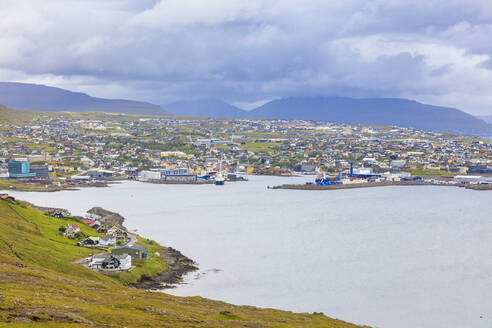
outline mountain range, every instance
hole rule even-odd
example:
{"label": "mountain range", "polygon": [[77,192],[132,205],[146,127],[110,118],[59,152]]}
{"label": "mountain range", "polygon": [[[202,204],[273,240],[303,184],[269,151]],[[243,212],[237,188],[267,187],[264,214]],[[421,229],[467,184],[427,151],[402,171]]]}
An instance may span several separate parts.
{"label": "mountain range", "polygon": [[272,119],[284,119],[289,120],[296,119],[342,123],[397,126],[436,131],[446,131],[467,134],[488,135],[492,134],[492,125],[478,118],[457,109],[423,104],[416,101],[396,98],[377,98],[359,99],[343,97],[294,97],[271,101],[251,111],[242,110],[232,105],[216,100],[205,100],[183,101],[165,106],[166,110],[175,115],[190,116]]}
{"label": "mountain range", "polygon": [[166,114],[159,106],[150,103],[131,100],[95,98],[83,93],[74,92],[58,88],[35,84],[18,83],[8,82],[0,82],[0,103],[9,107],[33,110],[52,111],[63,111],[82,112],[97,111],[127,113],[136,113],[158,115]]}
{"label": "mountain range", "polygon": [[261,118],[298,119],[344,123],[410,127],[423,130],[446,131],[467,134],[489,134],[492,130],[492,125],[462,111],[457,109],[423,104],[412,100],[393,98],[380,98],[358,99],[342,97],[299,97],[297,98],[289,98],[272,101],[251,111],[248,116]]}
{"label": "mountain range", "polygon": [[271,101],[251,111],[247,111],[217,99],[188,100],[178,101],[164,106],[164,111],[160,106],[145,102],[130,100],[96,98],[85,94],[42,85],[20,83],[0,82],[0,103],[9,107],[34,110],[55,111],[69,111],[80,112],[95,111],[160,115],[171,114],[181,116],[208,117],[217,118],[222,117],[239,118],[278,119],[296,119],[355,124],[382,125],[408,127],[425,130],[454,132],[463,134],[484,135],[492,135],[492,117],[485,117],[477,118],[458,109],[424,104],[413,100],[394,98],[368,98],[364,99],[343,97],[297,97],[285,98]]}

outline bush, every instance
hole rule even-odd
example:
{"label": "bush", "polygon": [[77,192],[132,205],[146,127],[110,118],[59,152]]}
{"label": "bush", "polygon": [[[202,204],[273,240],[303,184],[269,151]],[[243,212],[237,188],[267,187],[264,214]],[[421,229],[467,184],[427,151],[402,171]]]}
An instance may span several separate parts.
{"label": "bush", "polygon": [[84,232],[80,231],[75,234],[75,239],[80,240],[86,239],[88,237]]}

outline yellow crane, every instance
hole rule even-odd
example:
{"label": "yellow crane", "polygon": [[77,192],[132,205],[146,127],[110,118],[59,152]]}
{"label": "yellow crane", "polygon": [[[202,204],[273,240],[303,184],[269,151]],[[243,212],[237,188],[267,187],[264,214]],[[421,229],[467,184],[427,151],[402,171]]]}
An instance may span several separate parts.
{"label": "yellow crane", "polygon": [[57,179],[57,175],[56,170],[58,166],[58,164],[61,162],[55,161],[53,162],[47,162],[47,164],[51,165],[53,169],[53,178],[55,182]]}

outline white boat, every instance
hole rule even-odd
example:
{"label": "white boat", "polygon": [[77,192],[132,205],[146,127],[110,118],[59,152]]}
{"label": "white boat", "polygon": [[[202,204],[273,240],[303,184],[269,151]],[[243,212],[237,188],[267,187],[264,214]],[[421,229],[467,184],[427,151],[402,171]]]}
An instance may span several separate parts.
{"label": "white boat", "polygon": [[217,174],[215,178],[215,184],[218,185],[224,185],[225,183],[225,178],[221,175],[223,174]]}

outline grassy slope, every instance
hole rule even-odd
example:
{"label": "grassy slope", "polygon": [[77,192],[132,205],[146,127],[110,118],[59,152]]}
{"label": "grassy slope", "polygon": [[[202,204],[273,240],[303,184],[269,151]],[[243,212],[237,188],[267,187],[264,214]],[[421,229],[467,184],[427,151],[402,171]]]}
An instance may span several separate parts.
{"label": "grassy slope", "polygon": [[319,315],[301,314],[274,310],[235,306],[198,297],[186,298],[175,297],[162,293],[149,292],[126,287],[116,280],[87,269],[71,262],[87,255],[91,250],[73,246],[74,242],[57,235],[56,229],[68,221],[51,218],[32,208],[9,204],[0,200],[0,326],[7,322],[11,326],[32,326],[35,321],[37,327],[192,327],[354,327],[353,325]]}

